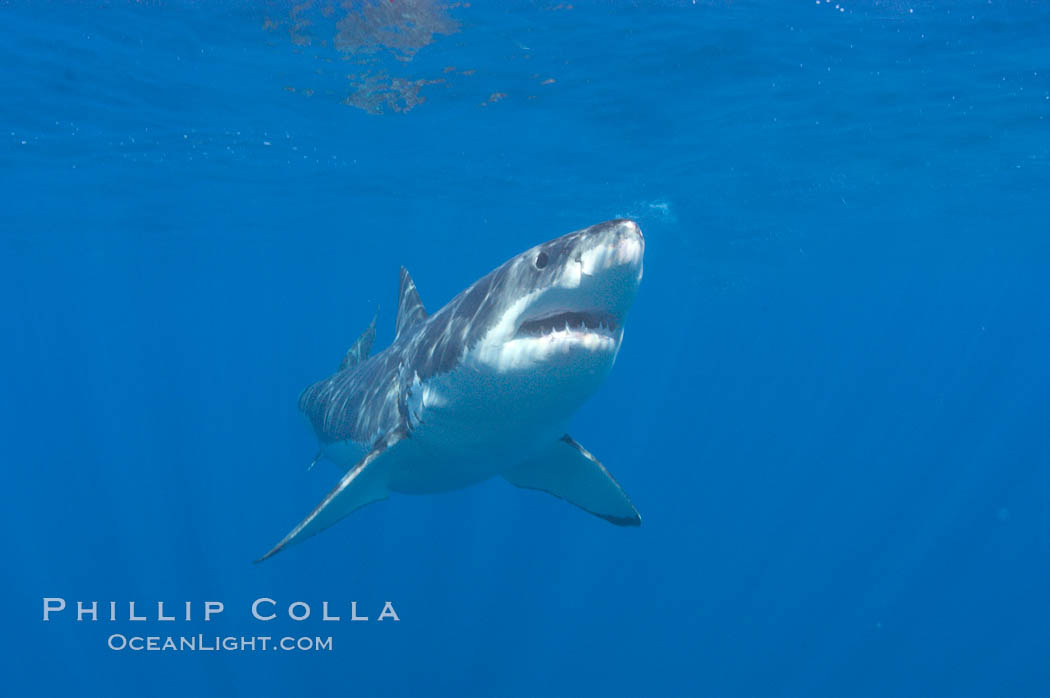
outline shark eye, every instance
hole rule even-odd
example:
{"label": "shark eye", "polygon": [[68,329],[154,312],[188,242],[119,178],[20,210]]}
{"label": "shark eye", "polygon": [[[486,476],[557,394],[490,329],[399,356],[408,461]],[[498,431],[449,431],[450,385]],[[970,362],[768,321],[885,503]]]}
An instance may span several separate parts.
{"label": "shark eye", "polygon": [[548,262],[548,255],[544,252],[541,251],[536,257],[534,262],[537,269],[542,269],[547,266]]}

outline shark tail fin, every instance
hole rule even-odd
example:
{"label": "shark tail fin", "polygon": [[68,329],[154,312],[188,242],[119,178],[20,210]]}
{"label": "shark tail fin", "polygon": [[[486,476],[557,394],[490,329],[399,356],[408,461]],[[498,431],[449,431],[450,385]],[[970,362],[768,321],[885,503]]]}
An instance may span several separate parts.
{"label": "shark tail fin", "polygon": [[624,526],[638,526],[641,522],[641,517],[621,487],[598,460],[571,437],[566,434],[551,447],[542,452],[537,456],[514,467],[503,476],[516,487],[546,491],[614,524]]}
{"label": "shark tail fin", "polygon": [[425,320],[427,315],[414,283],[406,269],[401,266],[399,292],[398,311],[396,321],[396,332],[395,341],[400,337],[403,331]]}
{"label": "shark tail fin", "polygon": [[387,499],[388,493],[382,458],[394,446],[406,437],[405,431],[398,430],[383,437],[360,461],[347,471],[336,485],[307,517],[267,553],[254,561],[258,563],[273,556],[285,548],[298,543],[326,529],[356,510],[370,503]]}

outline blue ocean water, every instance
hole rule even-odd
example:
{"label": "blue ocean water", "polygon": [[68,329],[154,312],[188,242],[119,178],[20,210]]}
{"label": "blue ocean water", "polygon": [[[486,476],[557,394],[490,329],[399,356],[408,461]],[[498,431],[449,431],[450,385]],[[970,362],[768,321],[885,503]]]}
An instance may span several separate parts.
{"label": "blue ocean water", "polygon": [[[937,2],[466,3],[443,6],[399,0],[374,4],[4,3],[0,61],[5,66],[0,114],[0,286],[3,332],[4,557],[2,650],[9,695],[183,695],[1050,696],[1050,508],[1050,43],[1050,8],[1043,3]],[[295,403],[300,389],[328,374],[380,306],[378,345],[391,341],[399,264],[410,270],[430,310],[513,254],[568,231],[621,215],[636,218],[646,235],[645,277],[613,375],[577,416],[571,433],[618,477],[645,519],[640,529],[619,529],[550,497],[494,481],[443,496],[391,498],[261,565],[251,564],[317,503],[339,475],[329,464],[306,470],[317,446]],[[111,634],[332,636],[332,652],[137,652],[108,649]],[[176,606],[193,603],[193,621],[75,621],[75,600]],[[276,599],[279,619],[255,622],[249,607],[260,596]],[[64,597],[71,608],[43,623],[42,598]],[[296,624],[283,614],[295,600],[311,604],[312,618]],[[205,600],[223,601],[225,612],[206,624],[199,618]],[[374,621],[386,600],[401,620]],[[344,620],[319,621],[325,599]],[[350,600],[372,621],[348,622]]]}

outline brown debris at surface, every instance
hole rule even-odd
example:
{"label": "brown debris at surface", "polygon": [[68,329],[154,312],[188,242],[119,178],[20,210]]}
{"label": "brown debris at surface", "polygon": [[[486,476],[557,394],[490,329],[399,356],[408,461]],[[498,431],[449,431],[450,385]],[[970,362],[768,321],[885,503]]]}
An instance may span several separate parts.
{"label": "brown debris at surface", "polygon": [[[419,50],[435,41],[436,36],[454,34],[460,26],[447,12],[450,8],[471,6],[468,2],[442,4],[433,0],[345,0],[341,2],[306,0],[293,6],[284,19],[265,18],[263,28],[271,33],[282,27],[287,31],[291,43],[297,47],[334,48],[343,60],[350,60],[362,66],[361,72],[348,76],[351,88],[342,102],[371,114],[404,113],[424,102],[425,98],[420,92],[423,87],[444,81],[393,74],[402,72],[398,65],[410,63]],[[330,62],[333,58],[319,54],[315,58]],[[313,94],[313,90],[299,88],[299,94]],[[450,66],[444,72],[453,72],[457,68]]]}
{"label": "brown debris at surface", "polygon": [[371,114],[381,114],[389,112],[405,113],[426,101],[426,97],[419,93],[424,86],[444,82],[439,79],[428,79],[407,80],[382,74],[365,74],[357,77],[352,83],[352,91],[344,100],[345,104],[361,109]]}
{"label": "brown debris at surface", "polygon": [[338,50],[351,53],[375,53],[381,51],[389,51],[397,57],[413,57],[418,50],[434,41],[435,35],[448,35],[458,31],[458,24],[433,2],[425,0],[366,0],[362,2],[345,2],[341,5],[348,13],[337,22],[337,31],[334,44]]}

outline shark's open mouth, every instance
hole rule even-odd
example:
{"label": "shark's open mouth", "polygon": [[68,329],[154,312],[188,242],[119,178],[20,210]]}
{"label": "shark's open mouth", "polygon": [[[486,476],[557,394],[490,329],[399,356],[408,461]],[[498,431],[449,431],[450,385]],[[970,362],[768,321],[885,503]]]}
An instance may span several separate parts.
{"label": "shark's open mouth", "polygon": [[612,336],[618,329],[619,324],[615,316],[610,313],[602,311],[566,311],[551,314],[538,318],[528,320],[520,325],[517,332],[517,337],[539,337],[562,331],[590,332]]}

